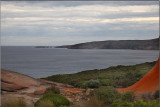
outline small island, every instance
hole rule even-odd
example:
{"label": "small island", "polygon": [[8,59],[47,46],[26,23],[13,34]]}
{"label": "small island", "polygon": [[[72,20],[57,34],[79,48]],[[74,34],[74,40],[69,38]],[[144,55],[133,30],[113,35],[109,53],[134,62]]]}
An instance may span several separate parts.
{"label": "small island", "polygon": [[52,48],[52,46],[35,46],[35,48]]}

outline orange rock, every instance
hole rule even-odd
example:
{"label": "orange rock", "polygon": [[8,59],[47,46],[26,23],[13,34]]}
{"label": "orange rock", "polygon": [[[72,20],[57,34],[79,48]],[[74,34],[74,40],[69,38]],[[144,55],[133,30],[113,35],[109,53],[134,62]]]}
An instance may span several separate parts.
{"label": "orange rock", "polygon": [[84,92],[85,90],[84,89],[72,88],[65,88],[66,93],[67,92],[74,93]]}
{"label": "orange rock", "polygon": [[46,91],[47,90],[42,90],[40,91],[44,93]]}
{"label": "orange rock", "polygon": [[151,69],[149,73],[148,73],[141,79],[137,82],[131,86],[126,88],[118,89],[118,90],[120,93],[124,93],[128,91],[133,91],[135,95],[136,94],[141,94],[150,92],[154,92],[159,89],[160,89],[159,86],[159,58],[155,66]]}

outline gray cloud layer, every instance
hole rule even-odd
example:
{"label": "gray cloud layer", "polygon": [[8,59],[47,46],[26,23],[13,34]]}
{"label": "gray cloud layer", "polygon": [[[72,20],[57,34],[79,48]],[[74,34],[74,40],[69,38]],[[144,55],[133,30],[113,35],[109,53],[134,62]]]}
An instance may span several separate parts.
{"label": "gray cloud layer", "polygon": [[28,2],[13,2],[2,2],[1,12],[2,30],[2,45],[55,45],[72,44],[82,42],[99,40],[120,39],[146,39],[158,37],[158,27],[159,23],[158,10],[158,1],[135,1],[131,2],[121,1],[120,2],[116,1],[100,1],[102,2],[94,1],[79,1],[75,2],[71,1],[65,1],[67,2],[62,1],[58,2],[59,1],[35,2],[36,1]]}

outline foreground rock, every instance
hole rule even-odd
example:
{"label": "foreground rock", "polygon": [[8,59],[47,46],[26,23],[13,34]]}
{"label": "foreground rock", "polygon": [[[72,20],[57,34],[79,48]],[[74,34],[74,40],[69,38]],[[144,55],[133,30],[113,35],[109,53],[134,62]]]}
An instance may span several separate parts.
{"label": "foreground rock", "polygon": [[36,91],[43,91],[50,87],[50,84],[44,82],[33,78],[22,74],[11,71],[3,70],[2,68],[1,73],[1,81],[2,87],[0,88],[4,91],[13,92],[17,92],[17,90],[20,94],[20,92],[25,93],[34,93]]}
{"label": "foreground rock", "polygon": [[54,87],[59,89],[60,90],[60,94],[66,97],[71,103],[76,104],[81,101],[84,100],[89,100],[88,98],[90,91],[90,89],[85,89],[75,88],[72,86],[71,85],[54,82],[49,81],[41,79],[36,79],[22,74],[11,71],[9,71],[2,69],[1,72],[1,81],[2,87],[1,85],[2,95],[1,94],[2,101],[2,105],[6,101],[10,99],[18,98],[23,100],[26,104],[27,107],[34,107],[35,102],[41,98],[46,90],[49,88]]}
{"label": "foreground rock", "polygon": [[2,94],[1,95],[2,101],[2,105],[8,101],[7,103],[13,102],[15,102],[11,100],[22,100],[24,101],[26,106],[29,107],[34,107],[34,103],[44,95],[42,94],[46,91],[45,90],[51,87],[51,84],[49,84],[43,81],[41,81],[25,75],[11,71],[9,71],[2,69],[1,72],[1,90]]}

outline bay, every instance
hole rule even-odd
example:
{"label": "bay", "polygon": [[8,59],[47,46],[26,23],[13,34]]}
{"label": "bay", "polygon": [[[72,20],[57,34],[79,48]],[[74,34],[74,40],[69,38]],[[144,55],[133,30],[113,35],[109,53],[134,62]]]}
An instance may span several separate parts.
{"label": "bay", "polygon": [[141,63],[155,61],[158,59],[159,55],[159,51],[157,50],[139,50],[119,49],[76,49],[44,48],[36,48],[33,46],[2,46],[1,49],[1,68],[14,71],[33,77],[38,78],[45,77],[58,74],[68,74],[75,73],[86,70],[100,69],[107,68],[111,66],[124,65],[133,65]]}

